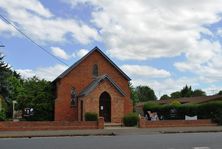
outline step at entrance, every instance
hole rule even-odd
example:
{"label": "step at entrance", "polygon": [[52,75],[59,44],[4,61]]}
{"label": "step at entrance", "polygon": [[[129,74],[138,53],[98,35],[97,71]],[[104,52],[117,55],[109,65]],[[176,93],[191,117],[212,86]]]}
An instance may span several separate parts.
{"label": "step at entrance", "polygon": [[123,126],[122,123],[105,123],[104,126],[107,127],[122,127]]}

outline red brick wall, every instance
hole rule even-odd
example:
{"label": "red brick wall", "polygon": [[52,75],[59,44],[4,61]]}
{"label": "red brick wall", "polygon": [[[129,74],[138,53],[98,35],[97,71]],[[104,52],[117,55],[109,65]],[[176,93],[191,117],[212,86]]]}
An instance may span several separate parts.
{"label": "red brick wall", "polygon": [[171,127],[189,127],[206,126],[214,126],[217,124],[212,123],[210,119],[191,120],[167,120],[153,121],[149,121],[145,119],[143,118],[145,117],[141,117],[139,121],[139,128],[154,128]]}
{"label": "red brick wall", "polygon": [[124,96],[123,96],[114,88],[110,82],[106,80],[106,81],[101,82],[89,95],[89,96],[82,98],[84,105],[84,113],[87,112],[96,112],[99,116],[99,99],[101,94],[106,91],[111,97],[111,122],[119,123],[122,122],[122,119],[124,115]]}
{"label": "red brick wall", "polygon": [[94,64],[98,64],[99,75],[108,74],[123,91],[125,92],[126,96],[121,99],[124,101],[124,106],[123,108],[124,114],[128,114],[127,113],[132,111],[132,104],[130,100],[130,91],[128,87],[128,80],[122,76],[123,75],[107,61],[98,51],[95,51],[84,60],[74,69],[72,71],[59,81],[57,83],[57,98],[55,102],[55,120],[57,121],[61,121],[65,120],[67,121],[78,120],[78,110],[79,109],[70,107],[70,94],[71,88],[73,85],[76,89],[77,93],[78,93],[84,89],[93,79],[92,70]]}
{"label": "red brick wall", "polygon": [[73,122],[67,121],[42,121],[28,122],[24,121],[16,122],[10,122],[8,121],[4,122],[0,122],[0,131],[13,131],[32,130],[68,130],[87,129],[103,129],[104,127],[104,122],[103,118],[99,117],[98,121],[71,121]]}

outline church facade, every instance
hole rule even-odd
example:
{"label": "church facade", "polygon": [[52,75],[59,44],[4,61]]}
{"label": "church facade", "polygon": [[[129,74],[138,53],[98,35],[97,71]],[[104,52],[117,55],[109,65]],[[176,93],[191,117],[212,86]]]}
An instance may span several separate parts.
{"label": "church facade", "polygon": [[132,111],[132,103],[130,99],[130,90],[128,85],[130,78],[116,65],[98,48],[96,47],[56,78],[54,81],[56,88],[55,111],[55,116],[54,114],[55,121],[84,121],[84,116],[86,112],[93,112],[98,114],[98,116],[104,117],[104,121],[107,122],[118,123],[122,122],[123,116]]}

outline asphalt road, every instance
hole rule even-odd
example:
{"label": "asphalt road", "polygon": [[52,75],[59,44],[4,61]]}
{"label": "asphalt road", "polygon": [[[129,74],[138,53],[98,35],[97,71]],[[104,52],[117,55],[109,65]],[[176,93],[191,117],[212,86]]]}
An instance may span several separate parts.
{"label": "asphalt road", "polygon": [[117,136],[92,136],[70,137],[46,138],[10,138],[0,139],[0,149],[222,149],[222,133],[179,133],[175,134],[161,134],[139,135]]}

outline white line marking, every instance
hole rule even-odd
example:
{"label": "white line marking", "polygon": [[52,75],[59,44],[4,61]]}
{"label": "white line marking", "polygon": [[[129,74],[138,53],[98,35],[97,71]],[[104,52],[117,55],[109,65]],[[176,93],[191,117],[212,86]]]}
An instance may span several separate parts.
{"label": "white line marking", "polygon": [[211,149],[208,147],[193,147],[193,149]]}

